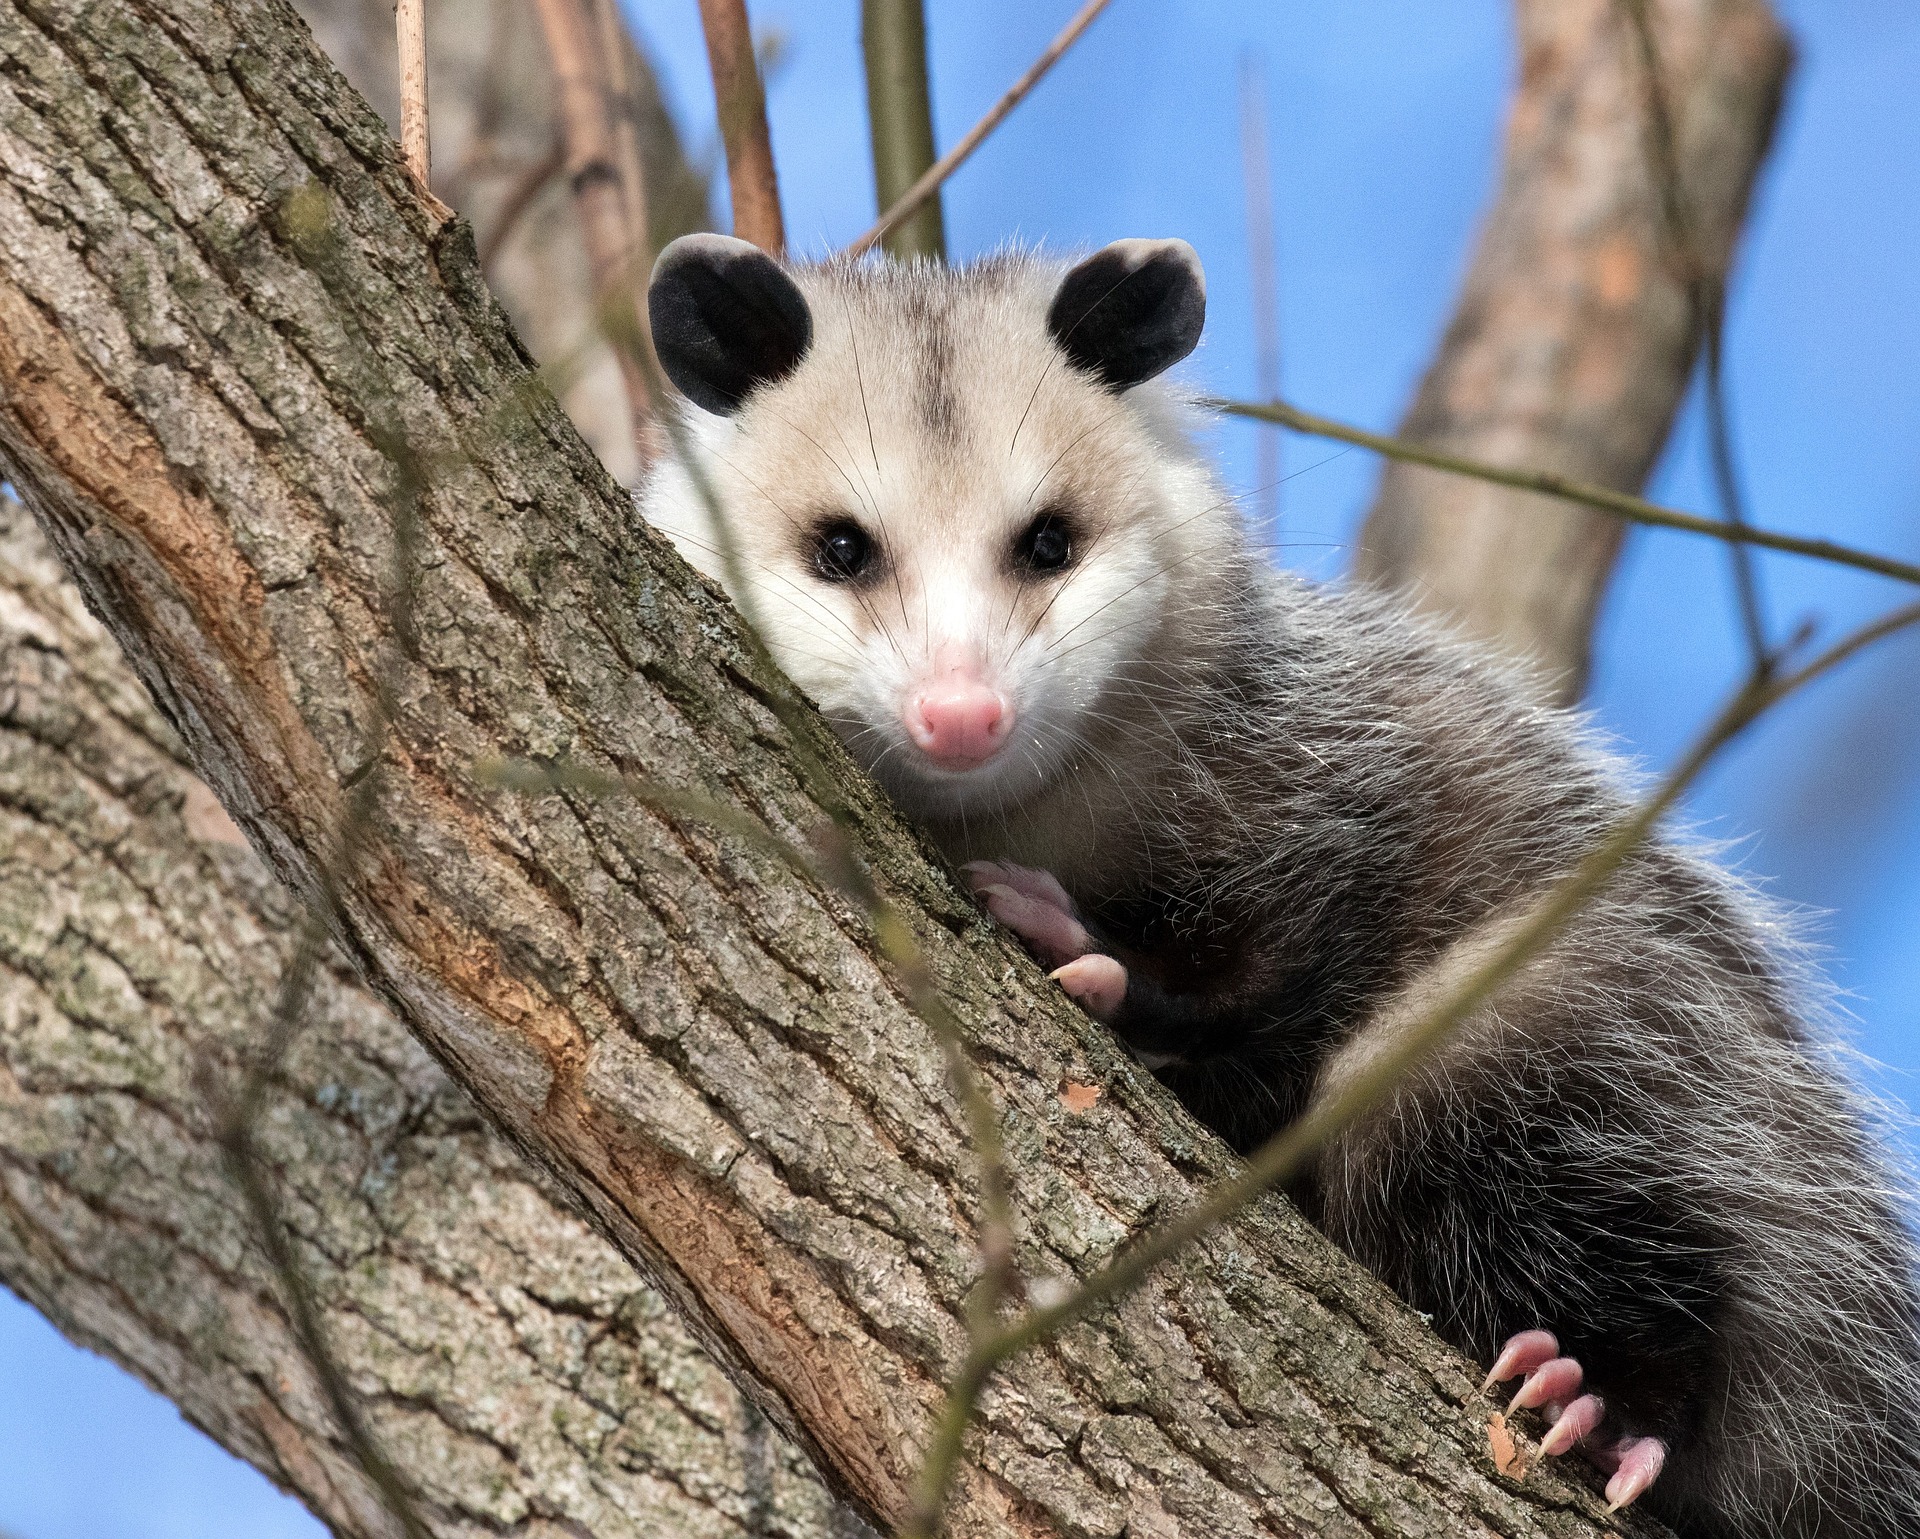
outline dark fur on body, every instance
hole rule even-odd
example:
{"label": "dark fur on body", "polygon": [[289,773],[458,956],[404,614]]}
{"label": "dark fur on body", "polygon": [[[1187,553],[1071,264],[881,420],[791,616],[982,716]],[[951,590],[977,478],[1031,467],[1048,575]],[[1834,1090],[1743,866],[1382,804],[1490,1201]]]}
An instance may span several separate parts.
{"label": "dark fur on body", "polygon": [[[1645,1504],[1688,1534],[1750,1538],[1920,1535],[1920,1460],[1915,1451],[1920,1322],[1896,1184],[1867,1134],[1863,1109],[1801,1023],[1811,988],[1778,915],[1724,871],[1670,842],[1651,846],[1380,1112],[1325,1153],[1293,1194],[1319,1226],[1432,1319],[1448,1340],[1484,1363],[1514,1331],[1552,1328],[1609,1406],[1607,1431],[1661,1436],[1672,1456]],[[1245,1151],[1295,1118],[1342,1059],[1418,1005],[1423,982],[1473,960],[1508,918],[1591,849],[1629,805],[1620,768],[1567,715],[1528,704],[1515,678],[1479,650],[1444,639],[1381,598],[1275,577],[1249,564],[1189,613],[1179,662],[1116,688],[1149,697],[1154,710],[1113,709],[1111,739],[1090,742],[1071,798],[1009,815],[1000,829],[941,830],[959,854],[1077,842],[1126,859],[1058,863],[1096,933],[1130,968],[1128,997],[1113,1027],[1139,1050],[1180,1059],[1160,1072],[1191,1110]]]}
{"label": "dark fur on body", "polygon": [[[656,472],[642,506],[712,576],[749,584],[771,646],[876,775],[957,861],[1004,860],[1053,872],[1129,975],[1114,1025],[1201,1118],[1245,1150],[1283,1126],[1405,1024],[1601,839],[1630,804],[1628,777],[1572,716],[1536,706],[1511,668],[1413,618],[1393,599],[1277,576],[1251,548],[1157,372],[1192,348],[1205,308],[1197,258],[1176,242],[1121,242],[1072,270],[1017,251],[968,268],[780,267],[741,243],[703,235],[669,247],[653,284],[654,337],[663,362],[695,403],[690,435],[728,515],[738,563],[724,563],[711,505],[677,461]],[[1584,911],[1375,1112],[1324,1152],[1294,1194],[1320,1226],[1482,1363],[1518,1330],[1552,1329],[1608,1405],[1609,1433],[1659,1436],[1671,1453],[1645,1504],[1697,1539],[1913,1539],[1920,1534],[1920,1319],[1902,1196],[1819,1029],[1818,989],[1778,914],[1706,857],[1670,840],[1641,849]],[[1018,707],[1019,730],[1003,751],[966,774],[929,767],[905,737],[900,710],[956,637]],[[1038,510],[1071,531],[1073,559],[1038,572],[1017,557]],[[859,529],[871,560],[823,567],[824,539]]]}

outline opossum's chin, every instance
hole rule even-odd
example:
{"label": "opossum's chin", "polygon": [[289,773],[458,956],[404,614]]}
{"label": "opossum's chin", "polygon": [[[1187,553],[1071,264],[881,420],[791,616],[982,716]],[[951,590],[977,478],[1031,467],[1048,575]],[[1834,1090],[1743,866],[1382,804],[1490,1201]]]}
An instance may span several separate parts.
{"label": "opossum's chin", "polygon": [[964,770],[943,769],[907,741],[898,741],[877,753],[870,751],[871,737],[856,751],[898,807],[911,818],[940,822],[1000,812],[1036,795],[1050,783],[1058,766],[1037,758],[1033,750],[1012,742],[987,762]]}

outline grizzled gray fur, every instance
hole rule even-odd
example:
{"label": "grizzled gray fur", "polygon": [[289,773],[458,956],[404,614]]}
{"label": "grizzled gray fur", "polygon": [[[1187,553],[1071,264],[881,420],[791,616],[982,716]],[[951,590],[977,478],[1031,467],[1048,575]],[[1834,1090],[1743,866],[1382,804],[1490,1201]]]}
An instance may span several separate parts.
{"label": "grizzled gray fur", "polygon": [[[1200,1116],[1242,1149],[1258,1144],[1356,1069],[1590,849],[1629,804],[1623,768],[1569,715],[1537,706],[1512,670],[1377,596],[1274,574],[1189,437],[1188,409],[1155,376],[1194,346],[1205,309],[1199,265],[1181,242],[1121,242],[1074,268],[1013,252],[971,267],[783,267],[740,243],[695,236],[664,253],[651,294],[655,337],[725,524],[678,461],[655,474],[642,509],[765,623],[771,648],[901,804],[974,873],[989,902]],[[1778,914],[1709,858],[1669,839],[1635,855],[1602,895],[1374,1114],[1325,1151],[1294,1194],[1318,1224],[1484,1362],[1517,1331],[1551,1330],[1605,1408],[1588,1448],[1665,1447],[1645,1503],[1685,1533],[1717,1539],[1889,1539],[1920,1534],[1920,1317],[1902,1195],[1819,1026],[1819,988]]]}

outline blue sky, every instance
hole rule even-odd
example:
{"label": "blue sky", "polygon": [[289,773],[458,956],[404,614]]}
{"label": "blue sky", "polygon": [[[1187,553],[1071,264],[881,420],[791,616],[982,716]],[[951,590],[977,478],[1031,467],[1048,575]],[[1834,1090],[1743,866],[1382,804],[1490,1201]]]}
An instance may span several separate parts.
{"label": "blue sky", "polygon": [[[969,256],[1011,238],[1082,247],[1129,235],[1181,235],[1198,247],[1209,273],[1210,328],[1190,377],[1225,394],[1252,392],[1251,292],[1237,140],[1236,66],[1250,48],[1265,62],[1272,142],[1285,391],[1302,406],[1386,429],[1398,418],[1441,329],[1493,176],[1511,60],[1508,12],[1496,0],[1119,0],[948,190],[946,223],[955,256]],[[1756,520],[1920,559],[1920,111],[1920,9],[1907,0],[1775,0],[1800,43],[1800,64],[1732,292],[1729,351],[1735,431]],[[1913,703],[1920,645],[1912,640],[1866,661],[1784,710],[1732,753],[1691,799],[1690,813],[1781,899],[1819,912],[1818,929],[1882,1091],[1920,1108],[1920,716]],[[0,1527],[21,1539],[261,1539],[320,1534],[319,1526],[117,1369],[67,1346],[28,1309],[0,1293]],[[1740,660],[1723,551],[1675,534],[1635,534],[1602,623],[1592,707],[1628,750],[1653,767],[1667,760],[1734,681]],[[772,94],[773,129],[791,238],[804,254],[853,238],[873,215],[854,0],[755,0],[756,21],[787,33],[792,51]],[[929,0],[938,134],[949,144],[1012,80],[1072,11],[1078,0]],[[1339,570],[1378,468],[1357,452],[1297,475],[1284,486],[1285,559],[1319,573]],[[711,142],[713,111],[693,0],[628,0],[695,143]],[[1763,580],[1776,626],[1813,616],[1830,632],[1901,596],[1889,583],[1767,556]],[[1689,507],[1710,508],[1698,421],[1690,411],[1654,481],[1653,494]],[[1233,424],[1216,437],[1230,479],[1252,484],[1255,429]],[[1289,471],[1327,459],[1328,446],[1289,439]]]}

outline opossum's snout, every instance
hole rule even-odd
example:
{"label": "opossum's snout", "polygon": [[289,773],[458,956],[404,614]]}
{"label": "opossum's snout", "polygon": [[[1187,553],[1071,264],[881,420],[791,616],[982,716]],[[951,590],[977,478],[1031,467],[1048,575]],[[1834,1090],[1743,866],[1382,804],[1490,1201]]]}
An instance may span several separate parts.
{"label": "opossum's snout", "polygon": [[1017,712],[1011,698],[984,678],[977,663],[948,654],[937,655],[930,677],[909,688],[900,713],[910,741],[939,769],[961,773],[981,767],[998,755],[1010,738]]}

